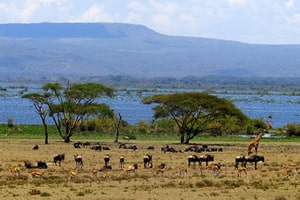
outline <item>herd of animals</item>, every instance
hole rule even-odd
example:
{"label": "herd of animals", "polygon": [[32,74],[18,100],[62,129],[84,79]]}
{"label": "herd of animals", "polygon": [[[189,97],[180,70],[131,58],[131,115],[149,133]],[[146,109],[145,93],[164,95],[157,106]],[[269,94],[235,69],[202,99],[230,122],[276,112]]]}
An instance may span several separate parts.
{"label": "herd of animals", "polygon": [[[254,169],[257,170],[257,163],[266,161],[265,160],[264,156],[257,155],[259,143],[264,133],[260,133],[248,143],[248,155],[240,155],[235,157],[234,164],[238,177],[241,177],[243,172],[247,177],[247,163],[254,163]],[[194,154],[187,157],[187,165],[180,166],[177,170],[180,175],[187,174],[189,168],[198,165],[200,174],[202,174],[204,170],[213,172],[216,176],[220,173],[222,165],[221,163],[214,163],[214,155],[208,154],[200,155]],[[154,166],[152,156],[151,154],[147,154],[142,157],[143,168],[148,169],[154,168],[156,175],[163,175],[167,168],[166,163],[161,163],[158,165]],[[40,161],[35,165],[26,160],[24,163],[25,168],[34,170],[30,172],[33,178],[40,177],[38,178],[44,177],[45,171],[48,167],[47,163]],[[206,152],[211,152],[215,151],[222,152],[223,148],[210,148],[206,145],[200,146],[194,145],[185,149],[184,152],[193,152],[197,153]],[[69,173],[69,179],[72,180],[80,169],[84,167],[83,158],[81,155],[76,154],[74,155],[75,166],[75,170],[71,170]],[[135,163],[125,168],[125,156],[121,155],[119,158],[119,168],[127,174],[131,172],[135,173],[138,169],[138,163]],[[90,147],[90,149],[98,151],[106,150],[110,150],[110,147],[101,146],[100,144],[92,145],[88,142],[85,143],[77,142],[73,144],[74,148],[85,148]],[[110,163],[111,158],[110,154],[106,154],[103,159],[104,164],[100,169],[93,168],[91,172],[95,176],[100,171],[108,171],[113,169]],[[65,154],[57,154],[53,156],[53,165],[57,166],[61,166],[63,161],[65,160]],[[293,169],[289,167],[285,168],[284,173],[288,176],[295,172],[298,173],[300,167],[298,165]],[[161,148],[161,152],[181,152],[172,147],[166,145]],[[122,142],[118,148],[137,150],[137,146],[135,145],[128,146]],[[12,175],[16,175],[20,174],[20,168],[16,167],[10,167],[9,169]],[[39,149],[38,145],[34,145],[33,150],[37,150]],[[148,146],[147,150],[153,150],[154,146]],[[256,154],[252,154],[252,150],[254,148]]]}

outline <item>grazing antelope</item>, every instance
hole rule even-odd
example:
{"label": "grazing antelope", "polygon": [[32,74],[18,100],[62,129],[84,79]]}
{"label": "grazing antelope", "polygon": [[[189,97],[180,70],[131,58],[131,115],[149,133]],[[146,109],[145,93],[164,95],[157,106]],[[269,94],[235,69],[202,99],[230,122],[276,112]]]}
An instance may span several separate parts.
{"label": "grazing antelope", "polygon": [[247,168],[245,167],[238,167],[237,170],[237,176],[240,177],[241,177],[241,173],[244,172],[247,177]]}
{"label": "grazing antelope", "polygon": [[120,167],[120,168],[124,168],[124,165],[125,159],[124,155],[121,155],[119,159]]}
{"label": "grazing antelope", "polygon": [[215,173],[215,175],[218,175],[220,173],[221,167],[222,166],[221,163],[217,163],[219,164],[208,164],[210,165],[206,166],[206,169],[210,171]]}
{"label": "grazing antelope", "polygon": [[292,168],[288,167],[284,169],[284,172],[286,176],[291,176],[292,174]]}
{"label": "grazing antelope", "polygon": [[128,167],[124,169],[124,172],[128,174],[130,172],[131,172],[135,173],[138,168],[138,164],[136,163],[135,162],[132,166],[128,166]]}
{"label": "grazing antelope", "polygon": [[10,167],[9,170],[11,173],[11,175],[19,175],[20,173],[20,169],[17,167]]}
{"label": "grazing antelope", "polygon": [[106,182],[111,176],[111,174],[107,172],[105,173],[104,173],[102,177],[103,177]]}
{"label": "grazing antelope", "polygon": [[43,177],[45,172],[43,171],[36,171],[38,170],[34,171],[31,172],[32,178],[42,178]]}
{"label": "grazing antelope", "polygon": [[186,166],[182,166],[180,167],[179,168],[179,175],[186,175],[187,173],[187,167]]}
{"label": "grazing antelope", "polygon": [[74,171],[72,169],[69,173],[69,181],[73,180],[77,175],[77,171]]}
{"label": "grazing antelope", "polygon": [[155,173],[156,175],[160,174],[160,176],[163,176],[164,173],[166,168],[166,164],[164,163],[162,163],[155,168]]}
{"label": "grazing antelope", "polygon": [[94,177],[97,177],[98,170],[96,168],[92,168],[92,173]]}
{"label": "grazing antelope", "polygon": [[83,163],[82,156],[80,155],[75,154],[74,157],[75,162],[76,164],[76,168],[80,167],[81,169],[83,167]]}

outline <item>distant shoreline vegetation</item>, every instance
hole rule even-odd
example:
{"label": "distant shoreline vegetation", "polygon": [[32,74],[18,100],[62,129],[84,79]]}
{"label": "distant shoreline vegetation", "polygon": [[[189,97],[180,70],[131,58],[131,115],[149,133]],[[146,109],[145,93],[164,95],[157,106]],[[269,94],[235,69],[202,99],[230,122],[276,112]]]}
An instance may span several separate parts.
{"label": "distant shoreline vegetation", "polygon": [[300,92],[300,77],[242,77],[220,76],[205,76],[201,77],[193,76],[189,76],[177,78],[173,77],[152,77],[154,78],[137,77],[121,75],[109,75],[107,76],[84,76],[80,77],[74,76],[62,77],[64,76],[54,77],[40,77],[38,78],[25,76],[23,77],[0,77],[0,82],[27,83],[40,83],[42,84],[50,82],[72,82],[76,83],[91,82],[99,82],[106,85],[112,85],[116,87],[129,87],[127,86],[136,87],[144,87],[153,86],[165,88],[184,88],[207,87],[214,87],[221,88],[225,86],[240,89],[239,87],[246,87],[244,86],[254,87],[251,89],[257,89],[263,87],[270,87],[273,91],[291,88],[296,91]]}

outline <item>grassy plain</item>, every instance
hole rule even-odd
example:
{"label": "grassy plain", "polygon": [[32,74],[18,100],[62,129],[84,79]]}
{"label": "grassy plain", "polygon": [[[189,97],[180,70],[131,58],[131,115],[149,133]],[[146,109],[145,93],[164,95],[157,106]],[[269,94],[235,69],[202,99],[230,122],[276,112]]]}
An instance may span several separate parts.
{"label": "grassy plain", "polygon": [[[236,200],[251,199],[284,200],[300,200],[300,174],[293,173],[290,177],[284,174],[284,167],[294,167],[300,164],[300,146],[299,139],[261,139],[258,155],[265,156],[265,163],[258,163],[258,170],[253,169],[253,164],[248,164],[248,176],[237,177],[237,173],[234,168],[234,157],[247,152],[247,139],[223,138],[198,138],[199,140],[191,141],[199,145],[208,144],[208,147],[215,147],[222,148],[223,152],[208,152],[216,157],[214,163],[222,163],[221,172],[217,175],[205,170],[201,176],[198,166],[189,167],[187,175],[180,175],[178,170],[179,166],[187,166],[187,157],[195,153],[192,152],[164,153],[160,151],[161,146],[168,144],[177,150],[185,150],[188,145],[179,145],[178,141],[158,138],[154,139],[131,140],[127,145],[137,144],[138,149],[134,151],[130,149],[119,149],[117,145],[112,143],[113,137],[108,135],[101,137],[86,138],[82,135],[73,138],[73,141],[89,141],[93,143],[99,142],[103,146],[109,147],[110,150],[95,151],[88,148],[75,149],[72,143],[66,144],[58,137],[52,134],[49,140],[50,144],[45,145],[41,136],[27,136],[24,130],[22,133],[2,132],[0,138],[0,149],[1,155],[0,164],[0,188],[2,199],[90,199],[110,199],[114,200],[131,199],[149,200],[160,199],[197,199]],[[34,164],[39,160],[46,161],[48,165],[43,178],[31,178],[31,169],[25,169],[23,161],[28,160]],[[154,169],[143,169],[143,156],[148,153],[153,155],[153,164],[166,163],[167,168],[163,176],[155,174]],[[119,159],[121,155],[125,155],[125,167],[137,162],[139,167],[136,173],[125,173],[119,166]],[[112,170],[98,172],[95,177],[92,173],[93,168],[100,169],[104,164],[103,156],[110,153]],[[84,166],[77,171],[77,175],[70,180],[69,172],[75,169],[74,154],[82,155]],[[63,153],[67,156],[61,167],[52,164],[53,154]],[[20,175],[12,175],[8,169],[14,165],[21,169]],[[154,146],[154,150],[148,150],[147,146]],[[38,150],[31,149],[36,145],[40,146]]]}

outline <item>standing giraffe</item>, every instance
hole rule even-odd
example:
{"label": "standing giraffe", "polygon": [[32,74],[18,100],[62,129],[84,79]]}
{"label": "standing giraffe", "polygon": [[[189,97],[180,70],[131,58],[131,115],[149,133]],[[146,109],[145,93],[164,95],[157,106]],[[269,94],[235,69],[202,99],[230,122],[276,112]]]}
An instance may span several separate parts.
{"label": "standing giraffe", "polygon": [[263,135],[263,132],[260,133],[253,139],[248,143],[248,156],[253,152],[251,151],[253,147],[255,148],[255,152],[257,155],[257,151],[259,144],[259,142]]}

